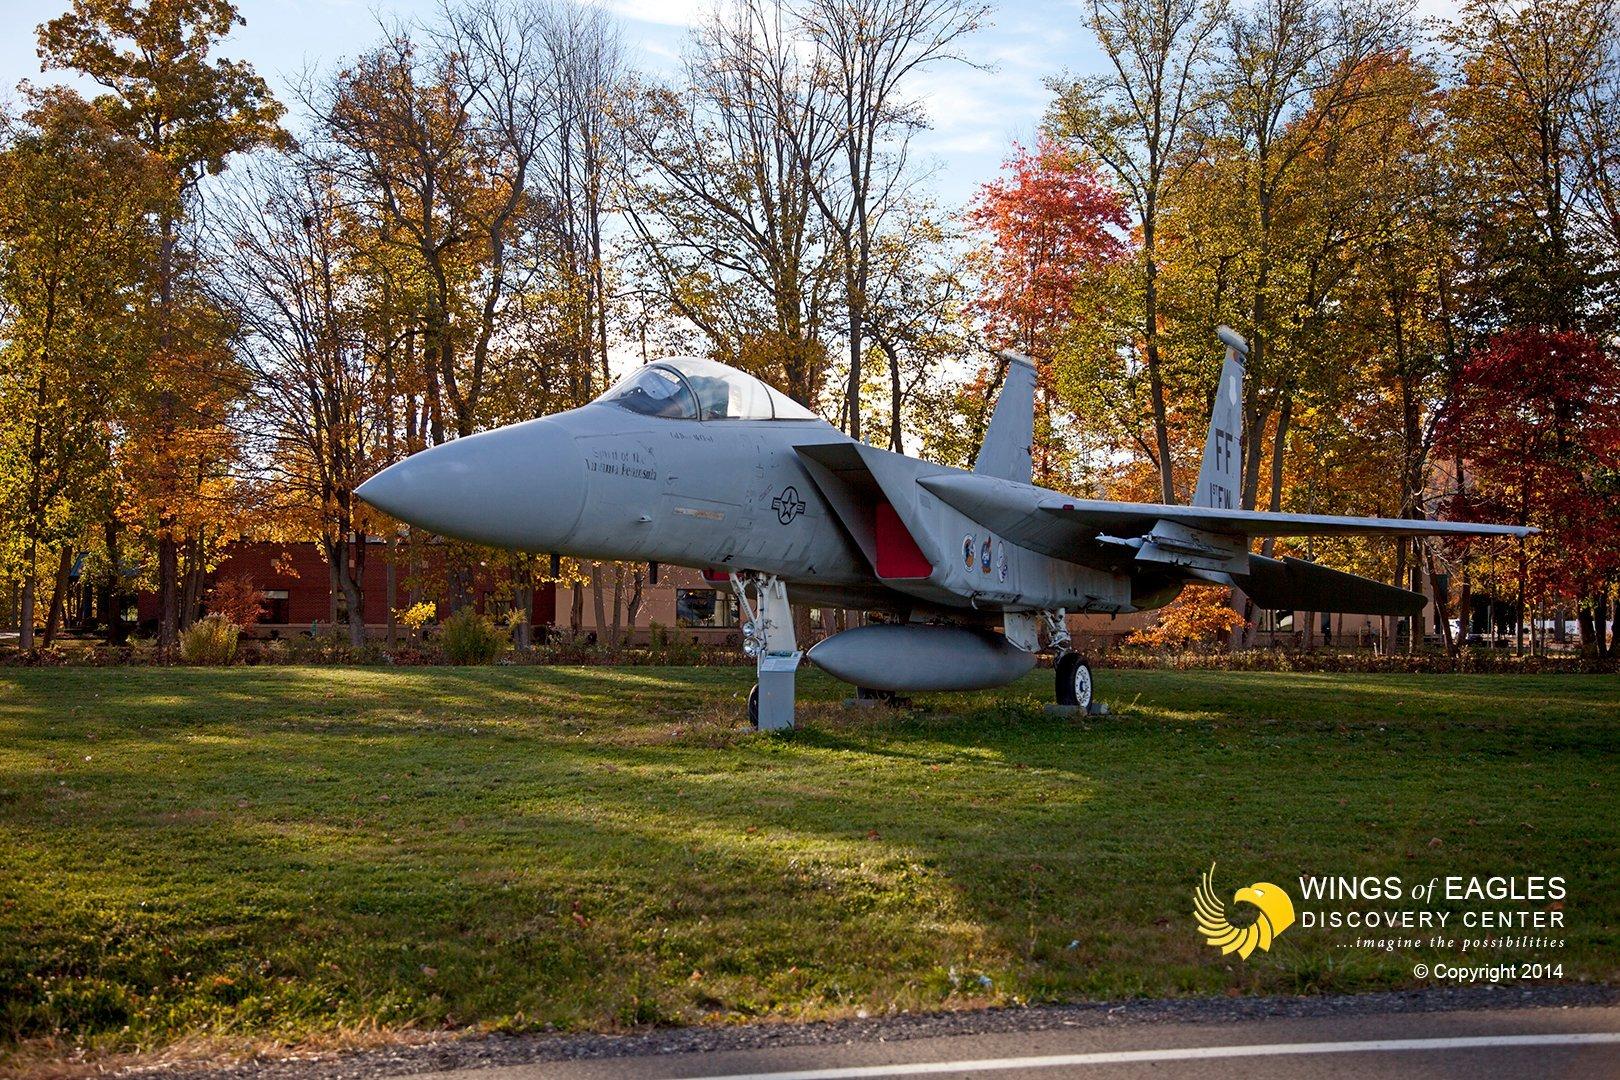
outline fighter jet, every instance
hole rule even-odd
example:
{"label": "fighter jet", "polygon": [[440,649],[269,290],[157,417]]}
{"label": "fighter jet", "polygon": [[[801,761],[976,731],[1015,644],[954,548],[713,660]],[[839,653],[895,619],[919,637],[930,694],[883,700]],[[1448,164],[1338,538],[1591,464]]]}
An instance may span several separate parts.
{"label": "fighter jet", "polygon": [[1217,333],[1227,347],[1200,469],[1189,506],[1082,499],[1031,483],[1035,368],[1027,358],[1008,351],[1002,389],[972,472],[882,450],[852,439],[802,405],[752,375],[709,360],[674,356],[639,367],[587,406],[448,442],[411,456],[368,479],[356,493],[391,517],[437,534],[532,553],[689,566],[739,599],[744,650],[755,659],[759,680],[749,698],[749,719],[763,729],[793,724],[793,678],[801,658],[788,605],[798,603],[886,613],[887,620],[833,634],[808,651],[809,661],[871,697],[911,692],[989,688],[1011,682],[1030,671],[1043,651],[1054,655],[1056,704],[1084,709],[1092,707],[1092,669],[1072,646],[1065,619],[1071,613],[1118,614],[1158,609],[1193,581],[1241,587],[1261,607],[1403,616],[1419,614],[1423,595],[1293,558],[1272,559],[1250,552],[1255,537],[1323,536],[1524,535],[1534,530],[1508,525],[1262,512],[1235,508],[1242,470],[1242,383],[1247,346],[1225,326]]}

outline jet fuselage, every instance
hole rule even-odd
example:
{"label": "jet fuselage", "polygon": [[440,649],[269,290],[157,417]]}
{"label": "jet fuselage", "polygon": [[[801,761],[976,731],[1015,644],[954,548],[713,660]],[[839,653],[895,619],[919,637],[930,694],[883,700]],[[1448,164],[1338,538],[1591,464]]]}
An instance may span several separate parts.
{"label": "jet fuselage", "polygon": [[360,494],[370,503],[433,532],[494,546],[595,559],[656,562],[716,572],[750,571],[784,578],[794,601],[945,613],[994,623],[1002,610],[1133,611],[1130,576],[1032,552],[993,533],[915,483],[920,476],[967,475],[958,470],[866,447],[820,419],[681,419],[644,415],[604,400],[570,411],[456,440],[412,456],[368,480]]}

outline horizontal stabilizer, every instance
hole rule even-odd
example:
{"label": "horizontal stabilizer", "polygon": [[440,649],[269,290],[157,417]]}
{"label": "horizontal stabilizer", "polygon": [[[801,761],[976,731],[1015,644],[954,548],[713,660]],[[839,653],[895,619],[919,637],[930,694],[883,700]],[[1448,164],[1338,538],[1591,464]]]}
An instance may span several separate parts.
{"label": "horizontal stabilizer", "polygon": [[1366,578],[1289,557],[1279,560],[1251,554],[1249,573],[1229,576],[1259,607],[1279,610],[1324,611],[1381,616],[1416,616],[1422,612],[1427,599],[1421,594]]}

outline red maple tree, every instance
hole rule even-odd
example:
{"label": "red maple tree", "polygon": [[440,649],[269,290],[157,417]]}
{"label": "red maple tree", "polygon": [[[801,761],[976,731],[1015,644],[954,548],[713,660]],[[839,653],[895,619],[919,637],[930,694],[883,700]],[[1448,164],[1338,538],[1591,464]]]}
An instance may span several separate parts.
{"label": "red maple tree", "polygon": [[967,210],[971,226],[989,235],[982,292],[971,307],[984,318],[986,333],[995,343],[1020,349],[1038,360],[1050,359],[1059,333],[1072,318],[1073,299],[1081,277],[1128,250],[1121,234],[1128,224],[1124,203],[1087,158],[1043,136],[1033,152],[1017,143],[1003,166],[1003,176],[982,186]]}
{"label": "red maple tree", "polygon": [[[1446,503],[1451,516],[1476,520],[1506,520],[1541,528],[1542,536],[1532,543],[1541,557],[1520,556],[1519,582],[1521,605],[1527,594],[1552,595],[1580,606],[1584,630],[1595,612],[1601,621],[1620,571],[1620,409],[1620,357],[1595,338],[1576,332],[1527,328],[1504,332],[1470,355],[1456,375],[1451,399],[1436,423],[1436,449],[1463,463],[1468,483]],[[1608,645],[1599,631],[1593,644],[1604,653]]]}

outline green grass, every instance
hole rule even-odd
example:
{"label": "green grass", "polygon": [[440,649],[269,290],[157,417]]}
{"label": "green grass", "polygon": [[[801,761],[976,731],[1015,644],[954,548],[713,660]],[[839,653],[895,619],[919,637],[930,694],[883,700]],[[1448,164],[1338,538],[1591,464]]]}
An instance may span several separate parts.
{"label": "green grass", "polygon": [[801,679],[802,730],[764,738],[734,730],[752,674],[742,669],[274,669],[19,669],[0,673],[0,1057],[143,1051],[201,1040],[213,1046],[306,1042],[409,1027],[590,1028],[1140,995],[1347,991],[1408,985],[1414,954],[1339,949],[1347,934],[1297,927],[1245,964],[1203,945],[1191,927],[1191,890],[1213,859],[1223,893],[1262,878],[1293,888],[1300,873],[1566,875],[1567,948],[1513,957],[1563,960],[1567,980],[1620,978],[1620,801],[1616,795],[1620,686],[1612,677],[1418,677],[1103,671],[1098,679],[1116,714],[1086,721],[1045,716],[1046,672],[997,694],[923,697],[912,710],[843,710],[845,688],[813,673]]}

